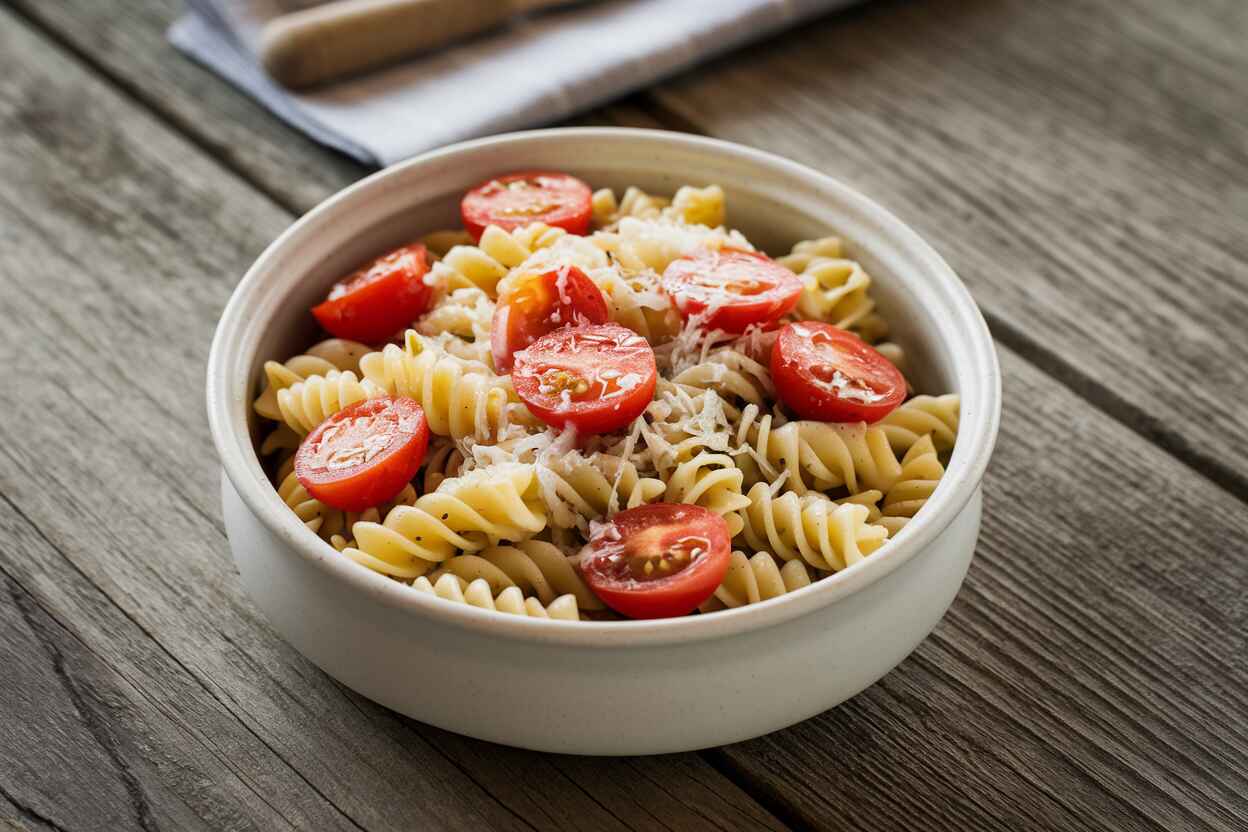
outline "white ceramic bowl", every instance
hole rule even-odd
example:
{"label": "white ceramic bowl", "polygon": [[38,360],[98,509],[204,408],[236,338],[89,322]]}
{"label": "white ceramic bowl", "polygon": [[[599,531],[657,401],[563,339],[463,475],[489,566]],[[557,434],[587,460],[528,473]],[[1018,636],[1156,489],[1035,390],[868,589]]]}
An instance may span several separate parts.
{"label": "white ceramic bowl", "polygon": [[[281,635],[326,672],[371,699],[430,724],[474,737],[532,749],[589,754],[641,754],[682,751],[748,739],[810,717],[858,693],[902,661],[936,625],[959,589],[973,553],[980,523],[980,484],[996,436],[1000,404],[1000,375],[990,335],[972,298],[945,262],[907,226],[862,195],[807,167],[746,147],[681,134],[625,129],[560,129],[511,134],[451,146],[377,173],[322,203],[270,245],[235,290],[216,331],[208,368],[207,397],[211,431],[222,460],[224,513],[231,546],[245,587]],[[657,621],[567,622],[507,616],[419,594],[339,555],[297,520],[267,481],[254,448],[251,406],[266,358],[284,359],[314,340],[310,308],[336,278],[361,261],[433,229],[455,225],[459,196],[471,185],[504,171],[534,168],[563,169],[599,187],[637,185],[651,192],[670,193],[681,184],[721,184],[727,192],[731,223],[768,252],[782,252],[798,240],[837,232],[877,281],[872,289],[907,353],[920,390],[961,393],[960,433],[946,476],[919,516],[883,548],[863,562],[783,598],[715,614]]]}

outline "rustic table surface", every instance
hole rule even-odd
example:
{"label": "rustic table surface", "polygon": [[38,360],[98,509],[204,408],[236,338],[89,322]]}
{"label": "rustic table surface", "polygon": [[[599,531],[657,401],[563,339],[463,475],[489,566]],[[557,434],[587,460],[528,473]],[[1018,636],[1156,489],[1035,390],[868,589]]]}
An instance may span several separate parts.
{"label": "rustic table surface", "polygon": [[466,739],[393,714],[335,683],[277,638],[241,591],[221,527],[216,456],[207,432],[202,393],[208,340],[228,294],[252,259],[300,213],[367,171],[310,143],[168,47],[163,32],[180,10],[176,0],[16,0],[0,6],[0,363],[4,370],[0,449],[0,826],[31,830],[304,829],[969,829],[1248,830],[1248,4],[1240,0],[909,0],[879,0],[729,56],[574,122],[658,126],[727,138],[784,154],[848,181],[892,208],[938,246],[974,292],[997,338],[1005,376],[1005,410],[977,558],[959,598],[931,638],[884,680],[836,710],[767,737],[712,751],[654,758],[590,759],[533,754]]}

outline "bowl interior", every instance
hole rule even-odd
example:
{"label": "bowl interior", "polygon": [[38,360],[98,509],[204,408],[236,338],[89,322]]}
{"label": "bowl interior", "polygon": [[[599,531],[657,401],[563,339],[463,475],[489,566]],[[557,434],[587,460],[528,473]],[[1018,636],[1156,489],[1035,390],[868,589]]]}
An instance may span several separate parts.
{"label": "bowl interior", "polygon": [[[890,339],[901,344],[907,353],[907,373],[919,392],[962,394],[960,437],[942,485],[919,516],[880,554],[799,592],[758,605],[696,618],[780,621],[827,602],[889,572],[933,538],[969,499],[981,478],[995,437],[999,408],[999,374],[989,333],[970,295],[935,252],[896,218],[853,190],[796,163],[736,145],[671,133],[609,128],[534,131],[465,143],[426,155],[371,176],[314,209],[270,246],[239,286],[221,321],[209,366],[209,416],[227,474],[250,507],[297,549],[325,546],[291,516],[267,482],[251,441],[258,426],[250,404],[263,382],[263,361],[287,359],[319,337],[308,309],[321,300],[330,285],[364,261],[433,230],[458,227],[458,202],[465,189],[502,172],[527,169],[559,169],[581,177],[595,188],[612,187],[620,194],[629,184],[666,196],[682,185],[720,184],[727,194],[728,222],[770,255],[783,255],[798,240],[834,234],[844,239],[848,256],[861,262],[873,279],[872,292],[891,327]],[[399,604],[385,580],[370,574],[373,590]],[[368,571],[336,557],[329,569]],[[693,621],[645,622],[657,631]],[[508,622],[515,628],[562,623],[525,621]],[[763,608],[788,607],[784,615],[769,615]],[[608,625],[641,627],[643,621]]]}

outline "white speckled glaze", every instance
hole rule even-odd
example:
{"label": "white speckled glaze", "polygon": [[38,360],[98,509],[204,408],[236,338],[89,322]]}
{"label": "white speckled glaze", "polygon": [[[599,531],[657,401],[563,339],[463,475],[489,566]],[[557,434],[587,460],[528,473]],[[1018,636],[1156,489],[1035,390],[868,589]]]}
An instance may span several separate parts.
{"label": "white speckled glaze", "polygon": [[[264,252],[235,290],[216,331],[208,368],[207,399],[211,430],[223,464],[223,507],[230,543],[245,587],[281,635],[326,672],[372,699],[429,724],[479,738],[539,750],[587,754],[644,754],[682,751],[739,741],[782,728],[836,705],[873,683],[905,658],[934,627],[955,597],[972,558],[980,523],[982,478],[996,437],[1000,407],[1000,375],[990,335],[969,293],[942,259],[901,221],[848,187],[803,166],[750,148],[682,134],[611,128],[575,128],[510,134],[451,146],[377,173],[327,200],[296,223]],[[788,596],[734,610],[662,621],[564,622],[508,616],[426,597],[342,557],[299,522],[269,485],[253,447],[251,405],[264,359],[285,357],[314,339],[308,309],[336,278],[364,259],[456,221],[458,198],[466,188],[499,172],[534,168],[564,169],[597,187],[634,185],[665,194],[682,184],[721,184],[728,194],[729,220],[756,244],[775,254],[800,239],[837,233],[877,281],[872,289],[907,353],[920,390],[962,394],[960,433],[945,479],[921,512],[893,541],[861,563]],[[646,719],[629,719],[643,702]]]}

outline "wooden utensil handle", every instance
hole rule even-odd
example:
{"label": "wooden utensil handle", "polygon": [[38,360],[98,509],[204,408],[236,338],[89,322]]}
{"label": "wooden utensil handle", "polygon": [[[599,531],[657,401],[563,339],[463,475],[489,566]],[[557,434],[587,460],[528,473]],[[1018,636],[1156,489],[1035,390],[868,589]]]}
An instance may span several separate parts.
{"label": "wooden utensil handle", "polygon": [[433,49],[496,25],[524,10],[552,3],[539,0],[340,0],[275,18],[263,30],[260,49],[261,62],[272,77],[287,87],[299,89],[310,87],[378,67],[415,53]]}

